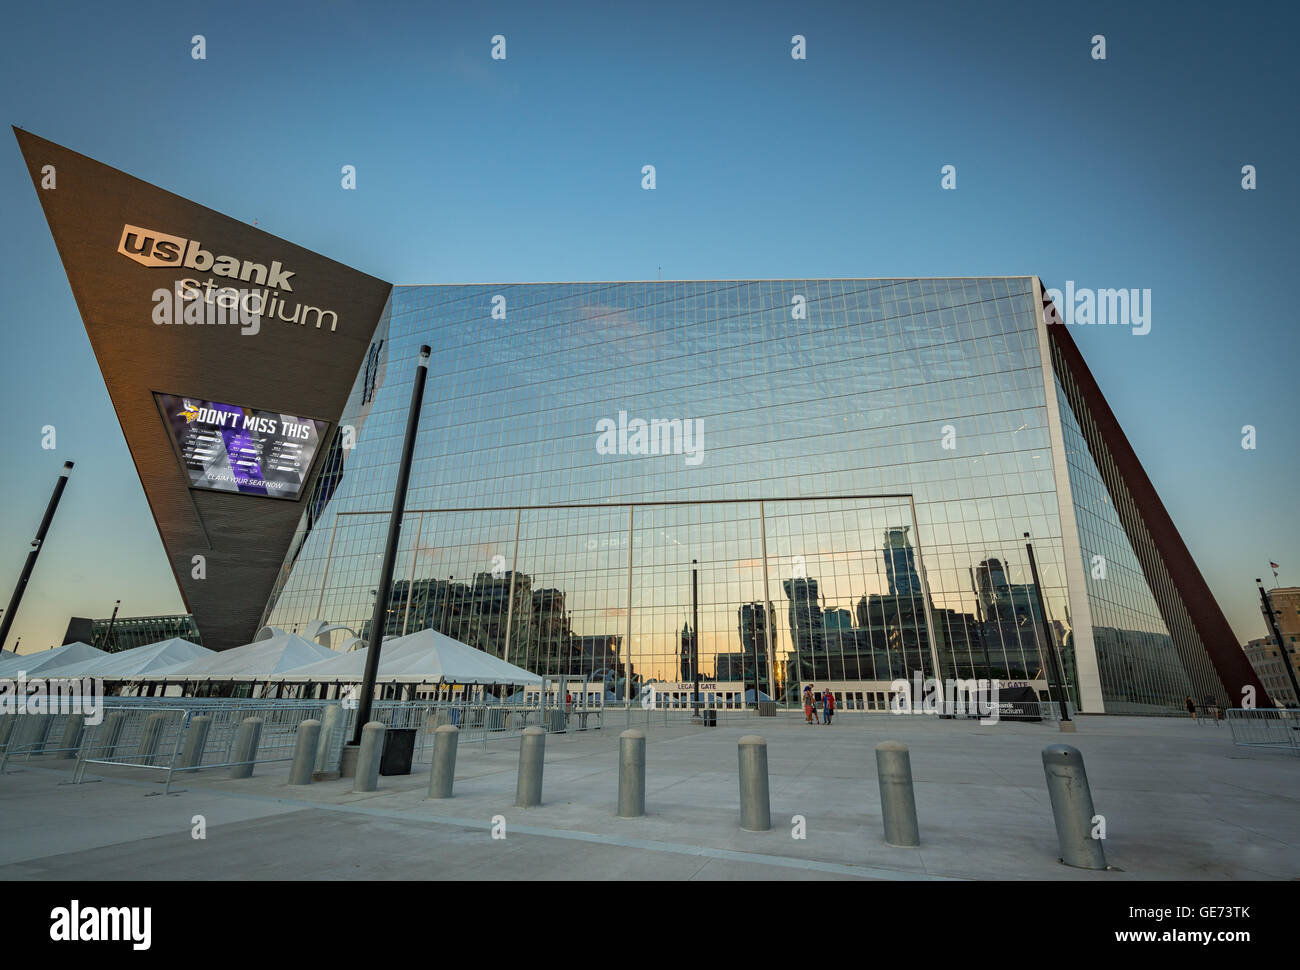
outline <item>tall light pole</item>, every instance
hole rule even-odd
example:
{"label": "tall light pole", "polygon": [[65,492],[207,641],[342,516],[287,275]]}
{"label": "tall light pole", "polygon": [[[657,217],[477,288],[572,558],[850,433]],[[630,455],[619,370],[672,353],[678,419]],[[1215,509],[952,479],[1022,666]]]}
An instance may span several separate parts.
{"label": "tall light pole", "polygon": [[[1061,731],[1072,731],[1073,727],[1069,716],[1065,681],[1058,663],[1054,640],[1047,619],[1032,543],[1027,540],[1026,544],[1039,617],[1042,625],[1043,639],[1047,649],[1052,675],[1058,683],[1058,698],[1060,706]],[[1030,535],[1026,531],[1024,538],[1029,541]]]}
{"label": "tall light pole", "polygon": [[113,652],[109,649],[111,646],[112,640],[111,640],[116,618],[120,607],[121,600],[118,599],[115,604],[108,629],[105,635],[101,649],[105,649],[108,652]]}
{"label": "tall light pole", "polygon": [[1289,676],[1295,696],[1300,704],[1300,687],[1297,683],[1297,677],[1289,656],[1286,647],[1276,622],[1276,614],[1266,593],[1260,579],[1255,578],[1261,598],[1262,608],[1268,621],[1273,636],[1281,653],[1283,665]]}
{"label": "tall light pole", "polygon": [[13,621],[40,552],[43,547],[48,530],[59,503],[74,464],[72,461],[66,461],[60,474],[35,537],[31,544],[31,549],[17,582],[7,608],[0,623],[0,649],[7,640]]}
{"label": "tall light pole", "polygon": [[409,410],[404,442],[395,490],[384,557],[371,620],[370,640],[352,744],[360,745],[363,728],[369,719],[382,645],[387,610],[405,506],[416,436],[431,351],[430,345],[423,345],[420,349],[419,357]]}
{"label": "tall light pole", "polygon": [[694,717],[700,717],[700,672],[699,668],[700,646],[700,639],[698,615],[698,579],[697,560],[692,559],[692,661],[694,681]]}

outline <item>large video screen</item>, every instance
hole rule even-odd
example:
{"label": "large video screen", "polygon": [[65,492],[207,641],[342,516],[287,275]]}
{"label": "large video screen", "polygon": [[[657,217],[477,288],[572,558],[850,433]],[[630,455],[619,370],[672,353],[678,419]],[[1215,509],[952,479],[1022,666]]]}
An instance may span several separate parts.
{"label": "large video screen", "polygon": [[154,394],[193,488],[294,500],[299,498],[328,422],[187,397],[158,393]]}

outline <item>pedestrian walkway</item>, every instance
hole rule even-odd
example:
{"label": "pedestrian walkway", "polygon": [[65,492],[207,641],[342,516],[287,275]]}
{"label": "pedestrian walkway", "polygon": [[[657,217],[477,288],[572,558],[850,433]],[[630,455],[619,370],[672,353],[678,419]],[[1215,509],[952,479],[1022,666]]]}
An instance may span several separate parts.
{"label": "pedestrian walkway", "polygon": [[[1233,748],[1228,731],[1205,732],[1183,718],[1083,717],[1077,734],[1063,736],[1052,724],[1004,723],[990,726],[931,717],[839,714],[832,729],[808,731],[801,710],[774,718],[733,718],[709,729],[682,723],[647,727],[646,818],[617,819],[617,761],[622,712],[609,712],[605,730],[547,737],[542,807],[514,809],[518,742],[461,748],[453,799],[428,800],[428,766],[409,776],[381,777],[379,791],[355,795],[348,779],[288,787],[288,764],[259,765],[253,779],[233,780],[220,768],[184,777],[176,794],[162,796],[159,781],[140,770],[109,768],[70,786],[70,763],[51,760],[16,764],[0,780],[0,879],[325,879],[345,877],[403,879],[1063,879],[1097,881],[1144,879],[1295,879],[1300,877],[1300,762],[1286,754]],[[1041,760],[1043,746],[1065,742],[1083,751],[1097,812],[1106,817],[1108,873],[1061,866]],[[921,839],[920,849],[891,848],[883,843],[873,746],[889,738],[910,746]],[[754,732],[768,740],[773,829],[761,834],[739,829],[737,740]],[[207,838],[191,837],[200,815]]]}

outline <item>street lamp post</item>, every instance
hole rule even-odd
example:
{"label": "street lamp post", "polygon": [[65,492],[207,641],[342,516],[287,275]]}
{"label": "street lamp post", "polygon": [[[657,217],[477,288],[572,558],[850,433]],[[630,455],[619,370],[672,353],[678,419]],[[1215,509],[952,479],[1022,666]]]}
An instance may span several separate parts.
{"label": "street lamp post", "polygon": [[386,615],[405,505],[411,467],[431,349],[428,345],[422,345],[420,350],[395,492],[383,562],[372,614],[369,646],[352,743],[359,746],[363,728],[369,719],[383,639]]}
{"label": "street lamp post", "polygon": [[112,637],[113,631],[120,606],[121,600],[118,599],[115,604],[108,629],[105,635],[102,648],[111,653]]}
{"label": "street lamp post", "polygon": [[67,483],[70,472],[74,465],[73,461],[66,461],[57,481],[25,563],[21,571],[7,608],[0,620],[0,649],[7,640],[13,621],[40,552],[43,547],[46,535]]}
{"label": "street lamp post", "polygon": [[1284,668],[1287,672],[1295,695],[1300,705],[1300,687],[1297,683],[1297,677],[1289,656],[1286,647],[1276,622],[1276,614],[1265,591],[1261,580],[1257,578],[1256,581],[1261,598],[1262,608],[1268,621],[1273,636],[1281,653]]}
{"label": "street lamp post", "polygon": [[[1039,617],[1042,625],[1043,639],[1047,649],[1052,675],[1057,682],[1060,708],[1060,723],[1062,731],[1070,731],[1074,729],[1069,716],[1065,681],[1059,666],[1053,637],[1049,626],[1032,544],[1027,541],[1026,545]],[[1029,541],[1030,535],[1026,531],[1024,538]]]}
{"label": "street lamp post", "polygon": [[692,559],[692,661],[694,680],[694,717],[700,717],[700,672],[699,668],[700,646],[700,640],[698,616],[698,579],[697,560]]}

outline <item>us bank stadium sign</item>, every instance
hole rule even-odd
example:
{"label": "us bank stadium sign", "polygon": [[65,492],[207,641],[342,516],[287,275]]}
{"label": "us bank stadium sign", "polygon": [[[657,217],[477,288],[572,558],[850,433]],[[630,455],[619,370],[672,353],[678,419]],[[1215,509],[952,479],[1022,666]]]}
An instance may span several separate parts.
{"label": "us bank stadium sign", "polygon": [[124,223],[117,252],[145,267],[191,271],[209,275],[205,281],[194,275],[177,279],[173,288],[155,290],[153,319],[156,324],[239,324],[248,335],[257,333],[262,318],[322,329],[327,321],[329,333],[337,331],[337,312],[301,303],[294,295],[292,280],[294,272],[286,270],[278,259],[268,265],[228,254],[219,255],[205,249],[200,241]]}

